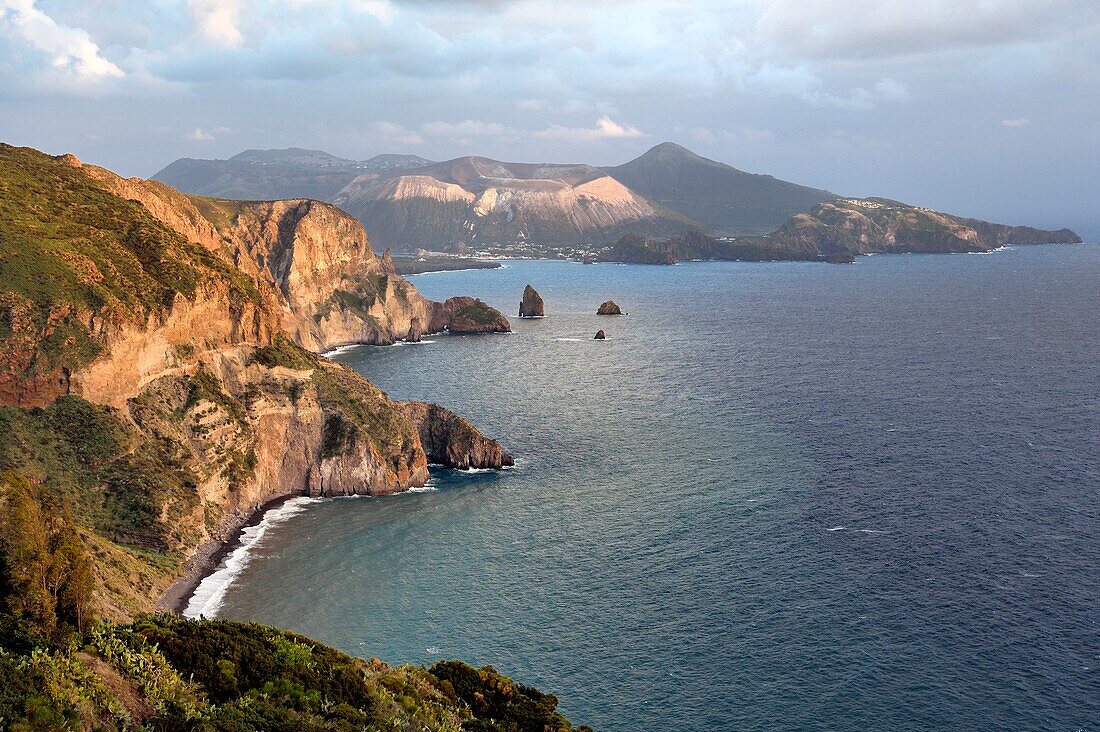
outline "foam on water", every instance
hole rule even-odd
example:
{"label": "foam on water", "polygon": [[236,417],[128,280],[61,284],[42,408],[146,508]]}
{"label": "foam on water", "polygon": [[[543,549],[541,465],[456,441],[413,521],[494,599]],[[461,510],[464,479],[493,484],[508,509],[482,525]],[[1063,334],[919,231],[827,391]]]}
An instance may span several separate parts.
{"label": "foam on water", "polygon": [[270,528],[286,521],[291,517],[304,511],[309,504],[321,502],[323,498],[297,497],[288,500],[265,513],[259,522],[242,530],[238,545],[224,558],[215,571],[203,579],[195,590],[183,612],[184,617],[195,618],[201,616],[214,617],[224,601],[226,592],[235,579],[250,563],[253,550],[256,548]]}
{"label": "foam on water", "polygon": [[349,345],[340,346],[323,352],[322,355],[327,358],[332,358],[352,351],[362,346],[364,344],[347,344]]}

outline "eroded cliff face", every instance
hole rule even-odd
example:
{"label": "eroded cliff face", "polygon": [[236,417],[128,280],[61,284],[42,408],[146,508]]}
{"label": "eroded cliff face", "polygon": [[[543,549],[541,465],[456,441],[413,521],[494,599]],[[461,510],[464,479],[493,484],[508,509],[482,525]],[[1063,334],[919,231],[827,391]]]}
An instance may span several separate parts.
{"label": "eroded cliff face", "polygon": [[[410,412],[350,369],[316,355],[320,350],[347,343],[386,343],[444,329],[473,332],[509,329],[501,313],[469,297],[433,304],[394,271],[390,256],[377,257],[357,221],[334,207],[312,201],[236,202],[186,197],[160,183],[120,177],[67,156],[60,159],[5,146],[0,151],[0,205],[31,212],[27,219],[4,224],[19,237],[26,273],[0,280],[0,418],[21,426],[0,452],[0,469],[13,470],[74,496],[90,541],[134,582],[101,577],[104,606],[116,618],[149,608],[171,573],[167,568],[210,540],[225,539],[244,517],[271,500],[289,496],[382,495],[425,484],[430,460],[457,467],[507,465],[500,446],[442,407]],[[47,243],[57,221],[36,218],[38,205],[46,212],[51,189],[63,189],[69,198],[51,214],[78,237],[58,245]],[[87,443],[98,443],[97,432],[113,435],[99,459],[78,458]],[[126,555],[126,545],[171,557],[152,566]],[[28,176],[42,194],[27,194],[27,185],[3,187],[7,177]],[[54,277],[46,294],[32,279],[42,269]],[[51,405],[65,397],[64,421]],[[63,464],[72,475],[51,475]],[[40,444],[39,434],[58,435]]]}
{"label": "eroded cliff face", "polygon": [[431,463],[459,469],[499,469],[514,465],[514,459],[495,441],[486,439],[466,420],[434,404],[419,402],[407,402],[398,406],[413,425],[417,428],[421,442]]}

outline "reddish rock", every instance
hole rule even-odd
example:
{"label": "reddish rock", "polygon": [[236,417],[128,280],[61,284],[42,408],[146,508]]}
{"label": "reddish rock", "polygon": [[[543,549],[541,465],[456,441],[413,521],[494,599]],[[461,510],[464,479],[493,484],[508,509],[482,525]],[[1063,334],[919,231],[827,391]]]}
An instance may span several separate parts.
{"label": "reddish rock", "polygon": [[488,333],[511,332],[510,323],[501,312],[481,300],[470,297],[461,296],[451,298],[443,303],[436,303],[433,311],[430,332],[439,332],[446,330],[452,333]]}
{"label": "reddish rock", "polygon": [[600,305],[597,311],[597,315],[621,315],[623,314],[619,306],[614,301],[608,300]]}
{"label": "reddish rock", "polygon": [[419,317],[413,317],[407,334],[404,341],[412,343],[420,342],[423,334],[422,325]]}
{"label": "reddish rock", "polygon": [[519,317],[523,318],[540,317],[544,317],[544,304],[543,300],[536,290],[529,283],[525,288],[521,301],[519,311]]}
{"label": "reddish rock", "polygon": [[604,330],[600,329],[602,330],[597,331],[597,332],[594,337],[595,340],[605,340],[606,336]]}
{"label": "reddish rock", "polygon": [[514,465],[514,459],[502,449],[497,441],[485,437],[469,422],[439,405],[421,402],[407,402],[399,406],[411,424],[418,430],[421,443],[430,463],[458,469],[498,469]]}

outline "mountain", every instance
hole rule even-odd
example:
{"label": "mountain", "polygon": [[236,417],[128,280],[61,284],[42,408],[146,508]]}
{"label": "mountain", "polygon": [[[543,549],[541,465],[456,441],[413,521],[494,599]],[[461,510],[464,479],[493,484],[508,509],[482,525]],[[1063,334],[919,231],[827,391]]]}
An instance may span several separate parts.
{"label": "mountain", "polygon": [[636,159],[618,166],[605,168],[606,172],[637,193],[665,207],[712,229],[736,235],[757,234],[773,230],[795,213],[807,211],[816,204],[836,196],[828,191],[811,188],[780,180],[771,176],[747,173],[722,163],[702,157],[675,143],[665,142],[654,147]]}
{"label": "mountain", "polygon": [[[70,156],[52,157],[31,149],[0,147],[0,478],[28,488],[43,506],[63,507],[77,537],[66,566],[83,566],[81,557],[97,557],[87,570],[89,591],[77,607],[31,593],[27,610],[49,626],[78,614],[126,620],[151,609],[176,578],[175,591],[186,593],[215,551],[251,514],[270,501],[293,496],[375,495],[403,491],[427,481],[429,461],[460,468],[501,468],[512,458],[468,422],[438,406],[395,402],[356,372],[318,355],[321,350],[345,343],[392,343],[410,333],[507,331],[509,322],[497,311],[472,297],[432,303],[395,272],[389,255],[378,257],[356,220],[331,205],[309,200],[242,202],[185,196],[159,182],[123,178]],[[13,585],[0,540],[0,600]]]}
{"label": "mountain", "polygon": [[1081,243],[1081,238],[1069,229],[1051,231],[1022,226],[1011,226],[955,216],[882,198],[852,199],[837,198],[817,205],[808,212],[796,214],[775,231],[765,236],[715,239],[698,232],[685,232],[677,237],[657,240],[635,235],[625,236],[613,246],[598,253],[599,261],[651,264],[670,264],[680,260],[727,260],[760,261],[793,260],[845,263],[854,261],[854,256],[881,253],[955,253],[988,252],[1007,245],[1062,243]]}
{"label": "mountain", "polygon": [[347,183],[363,173],[411,169],[429,164],[429,160],[413,155],[384,154],[362,161],[344,159],[323,151],[298,148],[267,150],[247,150],[226,160],[179,159],[155,174],[154,178],[187,193],[241,200],[270,200],[292,198],[310,198],[328,200]]}
{"label": "mountain", "polygon": [[418,249],[513,248],[535,252],[548,245],[596,244],[611,242],[630,230],[664,236],[699,224],[652,203],[598,168],[588,165],[507,163],[480,157],[463,157],[410,171],[362,174],[334,196],[332,201],[361,220],[372,239],[383,245],[406,250]]}
{"label": "mountain", "polygon": [[[402,251],[420,249],[536,256],[556,255],[555,248],[597,249],[599,257],[653,258],[649,251],[659,240],[672,258],[817,259],[836,252],[842,261],[852,254],[898,251],[984,251],[1006,243],[1026,243],[1039,240],[1065,241],[1077,236],[1068,231],[1052,232],[990,224],[878,198],[843,198],[826,191],[742,171],[698,155],[677,144],[665,142],[623,165],[603,169],[583,164],[506,163],[482,157],[466,157],[435,163],[413,156],[379,156],[363,162],[347,161],[320,151],[299,149],[246,151],[226,161],[178,160],[156,176],[187,191],[228,198],[315,197],[331,201],[359,219],[373,242]],[[679,235],[689,230],[718,243],[704,245]],[[615,254],[607,249],[627,235],[637,235]]]}

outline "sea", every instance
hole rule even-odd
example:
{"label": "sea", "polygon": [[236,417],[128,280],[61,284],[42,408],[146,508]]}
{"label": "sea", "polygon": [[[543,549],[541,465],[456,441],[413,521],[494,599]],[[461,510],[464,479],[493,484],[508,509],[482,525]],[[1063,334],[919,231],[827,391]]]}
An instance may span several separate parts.
{"label": "sea", "polygon": [[[696,262],[659,266],[509,260],[502,269],[426,274],[410,278],[429,299],[476,294],[511,317],[513,334],[430,337],[420,344],[345,349],[331,356],[359,371],[396,399],[432,400],[466,416],[515,455],[517,466],[502,472],[435,471],[426,489],[378,499],[293,500],[265,516],[193,601],[189,612],[291,628],[357,656],[413,665],[454,658],[485,665],[555,695],[568,718],[601,730],[1100,730],[1100,245],[1015,247],[985,255],[901,255],[861,257],[856,264]],[[526,283],[544,296],[545,318],[514,318]],[[596,316],[596,308],[610,298],[622,307],[624,316]]]}

